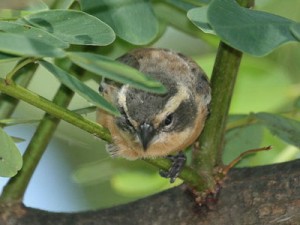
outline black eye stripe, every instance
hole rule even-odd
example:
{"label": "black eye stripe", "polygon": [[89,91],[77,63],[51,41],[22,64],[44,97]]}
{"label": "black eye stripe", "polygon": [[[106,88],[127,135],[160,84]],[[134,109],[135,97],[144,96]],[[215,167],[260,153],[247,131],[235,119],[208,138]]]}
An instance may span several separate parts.
{"label": "black eye stripe", "polygon": [[[171,131],[181,131],[193,123],[195,117],[197,112],[197,108],[192,104],[192,100],[184,100],[178,107],[174,112],[170,114],[166,117],[164,119],[159,126],[161,130],[166,132]],[[169,116],[172,115],[172,120],[170,124],[166,126],[166,120],[171,119],[167,117]]]}
{"label": "black eye stripe", "polygon": [[128,118],[128,117],[124,109],[125,108],[120,108],[119,110],[121,114],[121,117],[117,117],[116,119],[116,123],[119,128],[123,130],[131,133],[135,133],[135,129],[134,127]]}
{"label": "black eye stripe", "polygon": [[128,117],[123,107],[120,109],[120,112],[121,114],[124,118],[126,123],[131,126],[133,127],[133,126]]}

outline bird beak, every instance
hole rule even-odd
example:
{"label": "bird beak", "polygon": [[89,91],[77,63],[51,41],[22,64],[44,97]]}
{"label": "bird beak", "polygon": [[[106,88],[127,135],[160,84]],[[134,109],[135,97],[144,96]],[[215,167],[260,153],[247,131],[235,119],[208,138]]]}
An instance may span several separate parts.
{"label": "bird beak", "polygon": [[147,123],[144,123],[140,125],[138,131],[138,136],[140,140],[143,147],[144,151],[146,151],[150,142],[153,138],[155,133],[154,127],[151,125]]}

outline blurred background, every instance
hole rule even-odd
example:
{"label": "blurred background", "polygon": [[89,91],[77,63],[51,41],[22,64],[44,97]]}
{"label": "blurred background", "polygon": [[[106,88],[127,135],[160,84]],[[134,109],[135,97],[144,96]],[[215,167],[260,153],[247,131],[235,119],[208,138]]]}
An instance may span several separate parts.
{"label": "blurred background", "polygon": [[[25,195],[24,203],[28,206],[53,211],[77,211],[100,208],[104,208],[131,201],[163,190],[171,187],[168,181],[160,177],[157,169],[142,161],[129,161],[121,159],[111,159],[105,150],[105,143],[89,134],[65,122],[61,122],[54,137],[48,147],[36,170]],[[268,56],[261,58],[244,55],[235,89],[230,112],[233,115],[248,114],[252,112],[267,112],[292,113],[295,101],[300,95],[300,43],[289,43],[279,48]],[[246,158],[237,166],[255,166],[281,162],[299,158],[300,152],[298,148],[291,146],[276,138],[260,125],[253,125],[238,133],[230,132],[226,137],[226,149],[223,157],[224,163],[228,163],[240,153],[250,148],[272,145],[274,149],[268,152],[263,152]],[[199,31],[197,37],[188,34],[166,24],[161,24],[167,28],[160,38],[153,42],[151,46],[173,49],[194,58],[210,77],[218,44],[217,38],[211,35],[203,34]],[[300,2],[296,0],[285,1],[277,0],[257,0],[256,8],[282,16],[300,22]],[[50,74],[43,70],[39,69],[27,88],[51,100],[60,83]],[[23,153],[35,130],[37,124],[25,124],[4,128],[10,135],[22,138],[26,141],[16,144]],[[13,116],[14,118],[31,119],[39,119],[43,117],[43,112],[21,101]],[[133,47],[118,39],[113,47],[104,47],[102,52],[107,52],[108,56],[117,57]],[[68,109],[76,109],[91,106],[88,102],[76,94]],[[16,62],[1,63],[0,77],[4,77]],[[20,6],[18,1],[1,1],[0,8]],[[93,88],[98,90],[98,83],[91,79],[87,79],[86,84]],[[95,112],[84,115],[91,120],[95,121]],[[7,181],[7,178],[0,178],[0,191]],[[163,6],[158,1],[153,10],[162,10]],[[254,146],[250,139],[256,139],[259,146]],[[173,9],[177,12],[184,16],[184,12]],[[173,186],[182,183],[178,180]],[[248,133],[255,136],[245,137]]]}

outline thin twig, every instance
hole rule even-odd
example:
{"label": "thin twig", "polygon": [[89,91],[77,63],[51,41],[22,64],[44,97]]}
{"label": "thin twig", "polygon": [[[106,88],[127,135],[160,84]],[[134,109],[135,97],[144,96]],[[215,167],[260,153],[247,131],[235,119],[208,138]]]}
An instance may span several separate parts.
{"label": "thin twig", "polygon": [[242,153],[236,158],[227,165],[222,171],[222,172],[225,176],[229,171],[232,168],[243,158],[248,155],[251,154],[258,152],[267,150],[271,150],[272,148],[272,146],[266,146],[264,147],[253,149],[248,150]]}

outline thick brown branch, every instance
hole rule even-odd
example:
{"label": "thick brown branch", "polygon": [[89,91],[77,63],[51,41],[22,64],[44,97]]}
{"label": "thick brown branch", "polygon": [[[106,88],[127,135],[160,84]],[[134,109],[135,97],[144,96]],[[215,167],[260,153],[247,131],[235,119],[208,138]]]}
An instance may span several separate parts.
{"label": "thick brown branch", "polygon": [[101,225],[136,224],[165,224],[198,224],[221,225],[236,224],[240,225],[279,224],[286,224],[293,225],[300,224],[300,160],[275,165],[252,168],[236,169],[230,171],[228,177],[225,181],[219,197],[219,201],[214,206],[214,210],[208,210],[204,207],[200,208],[196,206],[190,195],[188,195],[183,186],[172,189],[129,204],[103,210],[77,213],[53,213],[25,207],[19,205],[11,206],[0,206],[0,224],[21,225],[42,225],[52,224],[59,225],[63,224],[82,225],[103,224]]}

